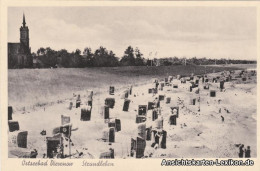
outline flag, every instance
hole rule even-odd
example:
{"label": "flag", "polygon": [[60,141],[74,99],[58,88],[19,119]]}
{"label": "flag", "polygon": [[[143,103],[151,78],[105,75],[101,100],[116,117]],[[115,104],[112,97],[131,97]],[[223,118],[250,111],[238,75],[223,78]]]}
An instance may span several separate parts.
{"label": "flag", "polygon": [[71,129],[72,125],[68,124],[67,125],[61,126],[60,129],[60,133],[64,135],[66,137],[70,137],[71,135]]}
{"label": "flag", "polygon": [[70,123],[70,117],[68,116],[61,115],[61,124],[64,125]]}

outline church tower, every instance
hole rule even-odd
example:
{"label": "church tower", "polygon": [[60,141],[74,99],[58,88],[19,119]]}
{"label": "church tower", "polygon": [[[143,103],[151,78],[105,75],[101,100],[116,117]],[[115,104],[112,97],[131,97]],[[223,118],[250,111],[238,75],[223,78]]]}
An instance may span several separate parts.
{"label": "church tower", "polygon": [[23,13],[23,22],[21,27],[20,28],[20,43],[8,43],[8,68],[32,68],[33,64],[33,59],[31,53],[31,49],[29,45],[29,30],[27,26],[26,25],[25,16]]}
{"label": "church tower", "polygon": [[28,48],[29,50],[29,30],[27,26],[26,25],[25,16],[23,13],[23,21],[22,25],[23,24],[20,28],[20,41],[21,45]]}

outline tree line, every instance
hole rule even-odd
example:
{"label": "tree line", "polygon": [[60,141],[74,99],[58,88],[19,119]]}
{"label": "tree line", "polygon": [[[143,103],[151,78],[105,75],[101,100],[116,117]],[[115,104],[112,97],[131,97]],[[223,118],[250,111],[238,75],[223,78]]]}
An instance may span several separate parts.
{"label": "tree line", "polygon": [[32,53],[34,61],[34,67],[39,68],[61,67],[70,68],[98,67],[105,67],[128,66],[160,66],[183,65],[211,65],[218,64],[216,65],[225,64],[253,64],[257,61],[243,60],[219,59],[209,59],[205,57],[203,58],[199,58],[195,57],[187,59],[187,58],[170,57],[157,59],[145,59],[142,54],[138,47],[134,48],[132,46],[128,46],[124,52],[124,54],[121,58],[117,57],[113,51],[101,46],[93,52],[91,48],[87,47],[82,52],[78,49],[70,53],[66,49],[62,49],[57,51],[50,48],[51,47],[43,48],[39,48],[36,53]]}
{"label": "tree line", "polygon": [[167,57],[169,58],[164,58],[149,60],[148,63],[150,65],[161,65],[165,66],[176,65],[216,65],[235,64],[256,64],[256,61],[252,60],[246,60],[228,59],[224,58],[218,59],[210,59],[205,57],[201,58],[194,57],[190,58],[186,58],[184,57],[180,58],[176,57]]}
{"label": "tree line", "polygon": [[128,66],[142,66],[146,65],[145,58],[144,60],[143,55],[137,47],[135,49],[130,46],[126,49],[122,58],[117,57],[114,52],[105,48],[101,46],[92,53],[92,49],[88,47],[82,52],[78,49],[70,53],[66,49],[62,49],[57,51],[50,48],[51,47],[43,48],[39,48],[36,53],[31,53],[35,61],[34,63],[36,66],[34,67],[41,68],[58,67],[73,68],[96,67],[105,67]]}

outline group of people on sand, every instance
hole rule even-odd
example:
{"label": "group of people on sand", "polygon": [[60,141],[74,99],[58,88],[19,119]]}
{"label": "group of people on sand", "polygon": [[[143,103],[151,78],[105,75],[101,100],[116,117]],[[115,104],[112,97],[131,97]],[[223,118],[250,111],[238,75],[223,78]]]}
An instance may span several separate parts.
{"label": "group of people on sand", "polygon": [[248,158],[252,157],[251,156],[250,152],[251,154],[250,146],[247,146],[247,148],[244,148],[244,144],[241,144],[239,147],[239,154],[238,152],[239,158],[243,158],[243,157]]}

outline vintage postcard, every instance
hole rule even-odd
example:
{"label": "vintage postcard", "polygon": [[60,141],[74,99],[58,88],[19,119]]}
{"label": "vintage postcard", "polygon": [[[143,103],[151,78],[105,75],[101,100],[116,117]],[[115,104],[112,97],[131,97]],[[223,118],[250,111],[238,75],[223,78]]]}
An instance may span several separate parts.
{"label": "vintage postcard", "polygon": [[115,170],[163,170],[212,169],[259,170],[259,132],[257,128],[259,117],[257,112],[258,96],[258,72],[260,3],[256,1],[246,2],[242,1],[218,2],[205,1],[193,2],[165,1],[50,1],[11,1],[1,0],[1,7],[1,128],[1,167],[2,171],[23,170],[96,170],[100,169]]}

